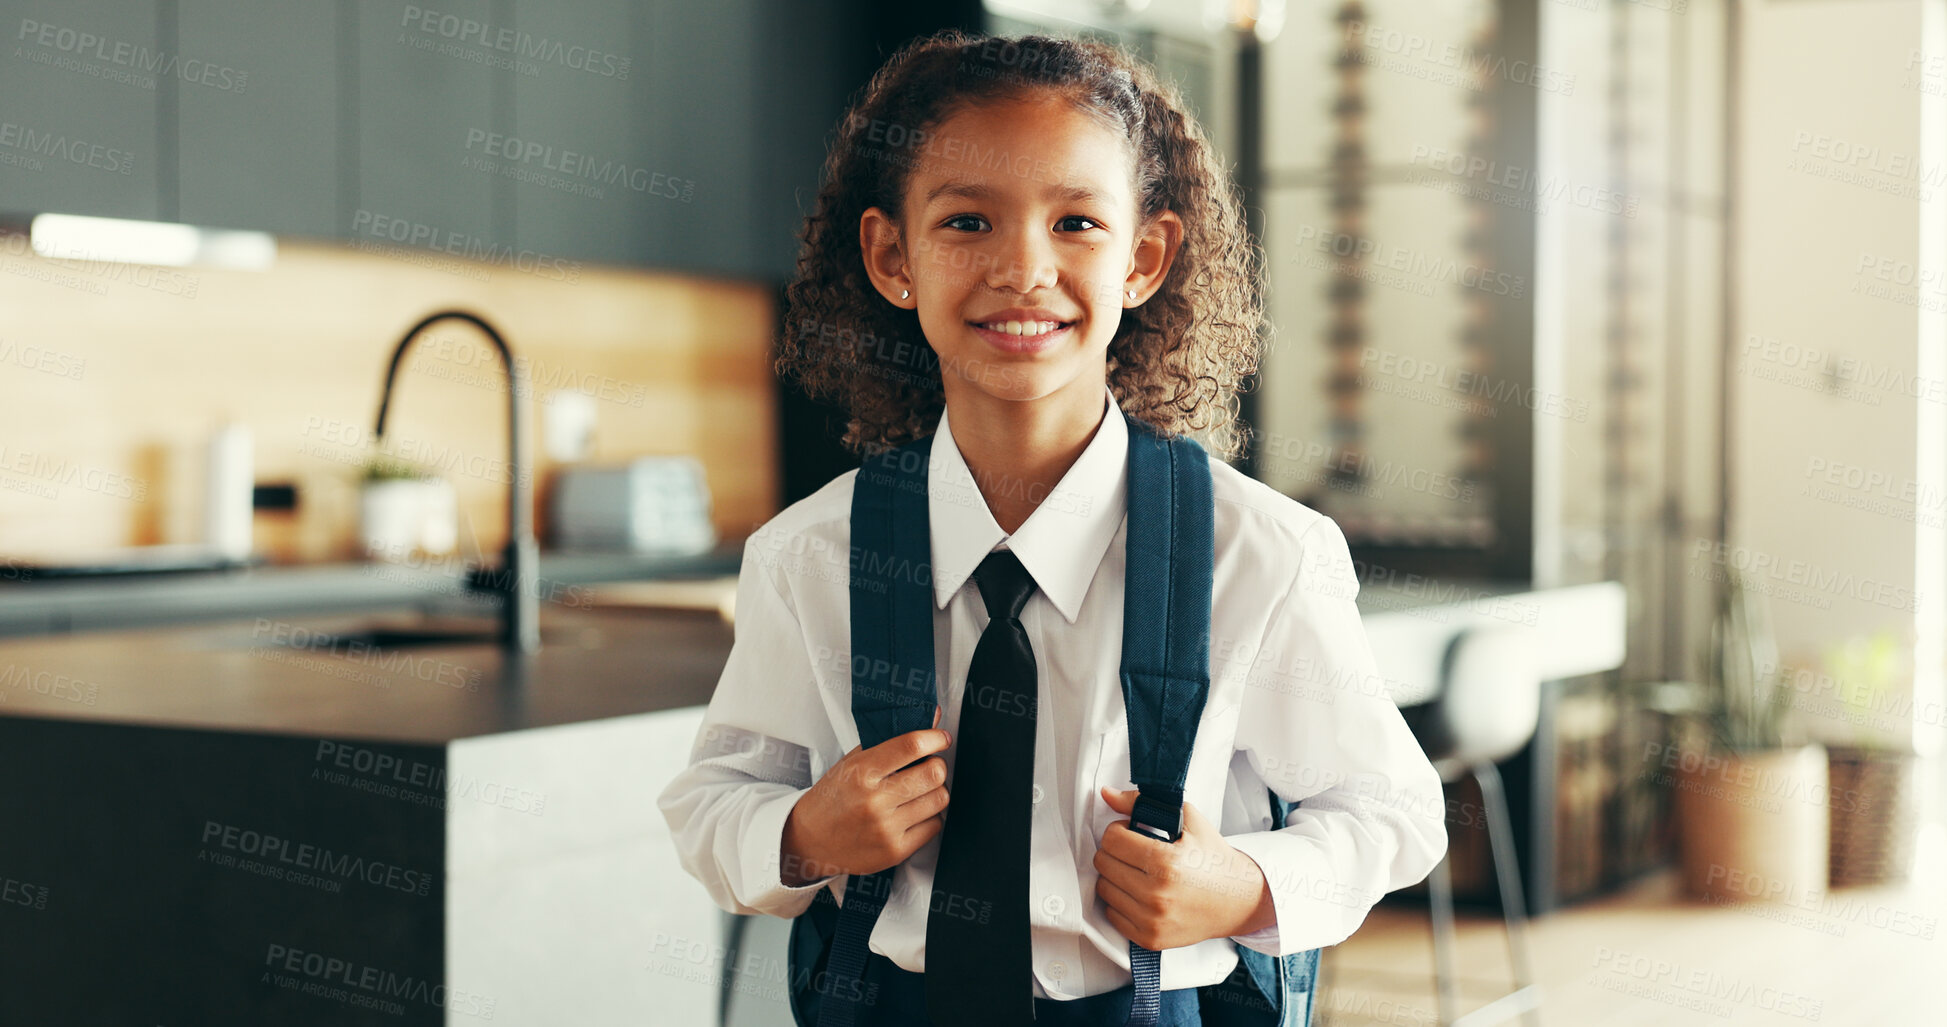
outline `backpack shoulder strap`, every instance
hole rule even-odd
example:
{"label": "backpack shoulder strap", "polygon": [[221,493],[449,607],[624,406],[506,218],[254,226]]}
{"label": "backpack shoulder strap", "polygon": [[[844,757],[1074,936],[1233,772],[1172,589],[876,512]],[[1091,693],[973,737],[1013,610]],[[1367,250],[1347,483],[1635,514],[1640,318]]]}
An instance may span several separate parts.
{"label": "backpack shoulder strap", "polygon": [[[897,735],[929,727],[937,701],[927,472],[932,442],[931,435],[865,459],[855,479],[850,524],[851,709],[862,747],[870,748]],[[867,996],[863,984],[869,939],[893,887],[897,866],[868,875],[850,875],[831,936],[824,982],[815,982],[806,968],[794,968],[794,986],[803,972],[805,983],[818,989],[819,1027],[852,1027]],[[804,916],[829,916],[815,908]],[[799,926],[794,923],[794,954]]]}
{"label": "backpack shoulder strap", "polygon": [[[1168,437],[1132,416],[1130,423],[1129,519],[1126,540],[1125,619],[1121,673],[1130,735],[1131,777],[1139,790],[1130,824],[1173,842],[1180,836],[1183,794],[1195,738],[1209,690],[1209,654],[1214,571],[1214,498],[1207,453],[1192,439]],[[1234,1014],[1225,1023],[1259,1020],[1266,1026],[1297,1027],[1308,1023],[1319,949],[1277,958],[1238,946],[1245,974],[1204,990],[1208,993],[1234,986],[1255,991],[1256,995],[1212,995]],[[1135,992],[1128,1024],[1151,1027],[1160,1017],[1160,953],[1129,944]],[[1275,825],[1283,828],[1289,805],[1267,788]]]}
{"label": "backpack shoulder strap", "polygon": [[1166,438],[1146,423],[1129,416],[1129,494],[1121,674],[1130,737],[1131,777],[1139,791],[1131,824],[1152,829],[1174,842],[1181,832],[1181,806],[1194,739],[1209,689],[1210,616],[1214,567],[1214,516],[1211,479],[1205,450],[1188,437]]}
{"label": "backpack shoulder strap", "polygon": [[[1185,437],[1166,437],[1146,423],[1127,415],[1129,426],[1129,471],[1121,677],[1128,723],[1132,779],[1138,790],[1129,825],[1172,843],[1180,837],[1183,795],[1196,732],[1209,690],[1209,636],[1214,567],[1214,511],[1208,459],[1200,445]],[[1160,1015],[1160,952],[1129,942],[1134,992],[1128,1023],[1134,1027],[1153,1027]]]}
{"label": "backpack shoulder strap", "polygon": [[929,727],[937,699],[927,471],[933,439],[931,435],[866,459],[855,480],[850,526],[851,708],[863,748],[870,748],[897,735]]}

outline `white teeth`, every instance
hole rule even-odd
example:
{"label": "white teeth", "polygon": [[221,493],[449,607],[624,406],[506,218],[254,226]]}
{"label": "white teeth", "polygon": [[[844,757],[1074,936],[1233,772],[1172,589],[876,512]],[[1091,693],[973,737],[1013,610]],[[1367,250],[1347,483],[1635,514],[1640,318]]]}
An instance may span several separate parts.
{"label": "white teeth", "polygon": [[1060,327],[1060,323],[1051,321],[1024,322],[1016,320],[985,323],[981,326],[995,331],[1017,336],[1038,336],[1055,330]]}

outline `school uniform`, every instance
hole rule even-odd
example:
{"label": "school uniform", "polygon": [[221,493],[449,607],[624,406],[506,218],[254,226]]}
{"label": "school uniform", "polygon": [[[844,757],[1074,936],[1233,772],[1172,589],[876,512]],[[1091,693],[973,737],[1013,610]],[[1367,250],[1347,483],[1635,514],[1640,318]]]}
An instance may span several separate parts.
{"label": "school uniform", "polygon": [[[1215,549],[1208,697],[1198,726],[1184,796],[1266,872],[1277,922],[1264,930],[1162,951],[1164,995],[1222,981],[1238,962],[1233,942],[1277,957],[1337,943],[1351,934],[1382,894],[1422,879],[1445,852],[1444,805],[1440,783],[1378,675],[1353,599],[1359,587],[1343,535],[1332,520],[1212,458]],[[1129,989],[1129,941],[1111,925],[1097,896],[1094,858],[1102,833],[1123,817],[1101,800],[1099,788],[1131,789],[1128,729],[1120,683],[1129,427],[1105,388],[1103,418],[1082,454],[1012,536],[996,524],[942,417],[927,460],[934,635],[942,729],[957,731],[970,658],[989,617],[971,574],[998,547],[1012,551],[1037,586],[1020,615],[1036,657],[1036,718],[1029,907],[1034,997],[1062,1003]],[[850,709],[849,532],[854,470],[781,512],[748,540],[737,589],[735,643],[686,768],[658,797],[683,865],[726,911],[794,917],[804,913],[822,887],[843,898],[846,874],[794,887],[782,883],[779,853],[783,825],[798,797],[860,740]],[[870,935],[869,951],[900,972],[924,973],[927,918],[940,835],[898,866],[892,892]],[[1295,805],[1282,825],[1272,823],[1266,786]],[[952,794],[955,750],[944,751]]]}

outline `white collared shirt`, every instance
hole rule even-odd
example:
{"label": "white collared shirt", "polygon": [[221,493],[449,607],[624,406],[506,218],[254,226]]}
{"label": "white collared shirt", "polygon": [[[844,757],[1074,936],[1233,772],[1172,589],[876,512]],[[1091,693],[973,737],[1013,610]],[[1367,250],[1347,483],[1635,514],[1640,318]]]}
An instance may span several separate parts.
{"label": "white collared shirt", "polygon": [[[1441,782],[1383,687],[1354,604],[1358,584],[1343,534],[1331,519],[1212,458],[1215,541],[1210,690],[1197,733],[1184,796],[1264,871],[1272,892],[1276,927],[1162,951],[1162,987],[1171,990],[1219,982],[1237,962],[1233,942],[1276,956],[1334,944],[1348,937],[1382,894],[1423,879],[1446,849]],[[1104,417],[1082,454],[1015,533],[1007,535],[994,520],[941,415],[928,469],[936,664],[944,730],[956,734],[970,657],[988,617],[971,575],[985,556],[1003,545],[1015,553],[1038,585],[1020,616],[1035,654],[1038,691],[1029,909],[1036,996],[1072,1000],[1129,983],[1128,940],[1112,926],[1096,893],[1094,858],[1103,832],[1120,819],[1097,789],[1131,789],[1128,729],[1120,683],[1129,427],[1106,388]],[[746,542],[736,600],[734,645],[686,768],[658,797],[683,865],[726,911],[795,918],[824,886],[843,899],[846,874],[791,888],[781,882],[782,826],[800,795],[860,740],[850,713],[849,520],[855,470],[777,514]],[[908,971],[924,972],[926,920],[940,835],[899,864],[888,903],[870,937],[870,948]],[[1283,825],[1272,825],[1267,784],[1294,806]]]}

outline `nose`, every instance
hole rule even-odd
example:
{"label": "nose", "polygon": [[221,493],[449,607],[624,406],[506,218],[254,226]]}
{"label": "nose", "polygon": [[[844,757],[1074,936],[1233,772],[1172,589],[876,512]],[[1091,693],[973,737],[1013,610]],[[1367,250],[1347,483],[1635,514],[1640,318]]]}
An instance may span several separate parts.
{"label": "nose", "polygon": [[994,262],[986,273],[987,284],[994,289],[1010,289],[1024,294],[1053,287],[1059,278],[1051,243],[1032,227],[1022,227],[1008,231],[991,252]]}

